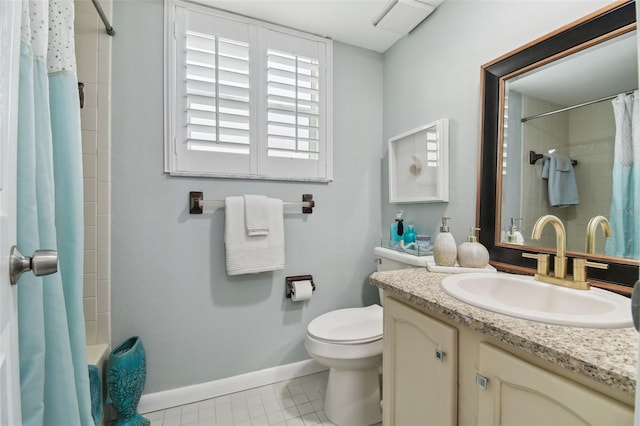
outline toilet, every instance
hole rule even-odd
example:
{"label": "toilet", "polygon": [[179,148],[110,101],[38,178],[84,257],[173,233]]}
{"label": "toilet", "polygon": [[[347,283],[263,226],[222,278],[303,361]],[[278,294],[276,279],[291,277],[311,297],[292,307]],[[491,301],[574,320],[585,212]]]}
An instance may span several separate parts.
{"label": "toilet", "polygon": [[[330,371],[324,402],[324,413],[331,422],[339,426],[365,426],[381,422],[380,393],[379,375],[382,362],[383,338],[383,308],[375,304],[365,307],[340,309],[323,314],[312,320],[308,325],[305,347],[310,356],[321,364],[329,367]],[[398,252],[381,247],[375,247],[374,252],[378,261],[378,271],[426,267],[426,259]],[[382,290],[379,297],[382,303]]]}

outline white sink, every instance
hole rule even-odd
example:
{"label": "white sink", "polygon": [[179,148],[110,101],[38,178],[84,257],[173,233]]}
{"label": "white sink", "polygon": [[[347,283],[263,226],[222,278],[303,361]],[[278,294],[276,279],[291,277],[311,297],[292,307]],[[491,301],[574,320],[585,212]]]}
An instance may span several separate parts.
{"label": "white sink", "polygon": [[447,276],[441,283],[442,289],[451,296],[469,304],[495,312],[521,318],[545,323],[590,328],[620,328],[633,326],[630,299],[618,294],[595,288],[588,290],[577,290],[536,281],[530,276],[523,276],[504,273],[468,273]]}

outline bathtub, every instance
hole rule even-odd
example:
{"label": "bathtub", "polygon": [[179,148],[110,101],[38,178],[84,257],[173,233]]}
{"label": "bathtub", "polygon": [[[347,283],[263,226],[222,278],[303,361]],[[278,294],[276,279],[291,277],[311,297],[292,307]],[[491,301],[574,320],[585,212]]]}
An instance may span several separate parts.
{"label": "bathtub", "polygon": [[[98,344],[94,345],[87,345],[87,361],[89,366],[96,366],[99,370],[100,386],[101,390],[103,413],[104,411],[104,399],[105,395],[104,376],[103,368],[108,358],[109,354],[109,345],[105,344]],[[103,420],[98,425],[102,425],[105,417],[103,414]]]}

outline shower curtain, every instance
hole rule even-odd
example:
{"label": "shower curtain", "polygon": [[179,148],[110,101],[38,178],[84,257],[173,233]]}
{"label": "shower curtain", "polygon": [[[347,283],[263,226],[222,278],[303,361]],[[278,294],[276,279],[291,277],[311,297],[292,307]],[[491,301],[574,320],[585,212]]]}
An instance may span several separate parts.
{"label": "shower curtain", "polygon": [[640,258],[640,214],[640,113],[638,89],[631,94],[620,94],[612,101],[616,126],[614,154],[613,179],[612,198],[609,219],[613,235],[607,239],[605,250],[607,255],[637,259]]}
{"label": "shower curtain", "polygon": [[37,249],[57,249],[59,254],[59,273],[43,277],[36,277],[30,273],[23,274],[18,281],[18,320],[22,416],[24,425],[92,425],[82,296],[83,286],[83,192],[80,121],[74,46],[74,0],[22,0],[22,17],[19,91],[17,205],[17,242],[19,250],[27,256]]}

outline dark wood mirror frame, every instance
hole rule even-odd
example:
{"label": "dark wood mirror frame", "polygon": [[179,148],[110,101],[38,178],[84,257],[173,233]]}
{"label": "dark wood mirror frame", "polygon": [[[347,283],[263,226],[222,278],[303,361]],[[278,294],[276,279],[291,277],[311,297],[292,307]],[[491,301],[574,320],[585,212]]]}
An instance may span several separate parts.
{"label": "dark wood mirror frame", "polygon": [[[500,229],[498,225],[500,209],[498,196],[501,192],[498,159],[501,155],[500,136],[501,116],[504,85],[506,78],[547,63],[611,37],[634,29],[636,21],[635,0],[616,3],[570,24],[550,34],[540,38],[481,67],[481,128],[478,171],[477,226],[482,229],[479,234],[479,241],[486,246],[490,253],[491,263],[499,269],[512,272],[533,274],[535,270],[535,260],[523,258],[521,253],[534,251],[552,253],[555,249],[524,247],[499,242]],[[630,294],[632,286],[639,277],[639,263],[634,261],[626,262],[616,262],[614,258],[580,253],[569,253],[568,271],[572,270],[572,257],[596,259],[610,264],[608,270],[589,269],[588,274],[593,285],[610,289],[625,294]]]}

